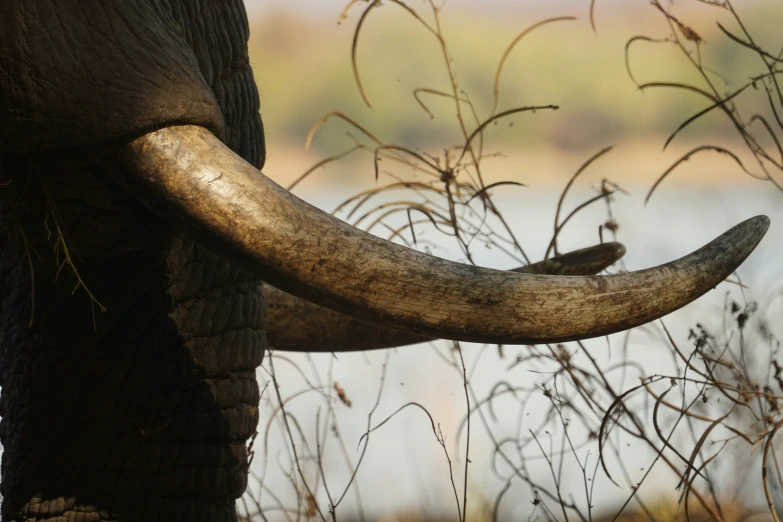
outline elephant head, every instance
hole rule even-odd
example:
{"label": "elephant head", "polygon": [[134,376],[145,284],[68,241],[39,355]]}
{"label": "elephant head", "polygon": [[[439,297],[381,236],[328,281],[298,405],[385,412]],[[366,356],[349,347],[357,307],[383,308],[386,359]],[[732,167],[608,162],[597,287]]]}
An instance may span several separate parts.
{"label": "elephant head", "polygon": [[[757,245],[769,224],[763,216],[746,221],[689,256],[655,269],[609,276],[570,276],[498,271],[449,262],[392,244],[353,228],[303,202],[263,176],[264,140],[257,93],[247,54],[248,23],[241,0],[84,0],[77,2],[6,0],[0,4],[0,226],[0,359],[3,520],[237,520],[233,502],[246,488],[248,462],[246,443],[257,423],[259,393],[254,374],[266,348],[263,281],[313,304],[301,304],[301,320],[342,329],[341,346],[310,346],[306,337],[286,336],[286,326],[270,325],[270,341],[286,349],[361,349],[413,343],[425,337],[497,343],[541,343],[599,336],[640,325],[683,306],[721,282]],[[297,306],[279,305],[269,317],[283,325]]]}

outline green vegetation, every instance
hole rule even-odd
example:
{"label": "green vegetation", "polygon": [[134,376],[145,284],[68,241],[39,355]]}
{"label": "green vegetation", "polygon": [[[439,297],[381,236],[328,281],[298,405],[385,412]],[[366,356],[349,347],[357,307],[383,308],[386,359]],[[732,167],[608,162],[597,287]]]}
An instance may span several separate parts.
{"label": "green vegetation", "polygon": [[[384,141],[411,147],[448,145],[458,138],[448,120],[454,103],[422,94],[422,98],[435,116],[433,120],[413,98],[415,88],[448,89],[446,73],[435,41],[401,9],[391,5],[370,17],[360,36],[358,63],[364,87],[373,105],[372,111],[362,101],[350,65],[351,40],[360,9],[353,10],[339,28],[333,20],[319,21],[279,13],[252,22],[251,58],[262,95],[262,108],[270,141],[301,143],[319,115],[336,109],[366,125]],[[564,148],[592,150],[621,140],[628,135],[664,138],[687,117],[709,106],[703,98],[674,90],[650,89],[641,94],[627,74],[623,52],[626,42],[636,34],[664,37],[670,33],[664,19],[643,1],[615,11],[599,12],[597,34],[591,30],[586,11],[572,13],[582,20],[551,23],[532,31],[511,53],[501,76],[500,110],[518,106],[556,104],[562,109],[555,113],[524,114],[497,124],[503,128],[487,134],[493,146],[548,144]],[[449,11],[442,20],[459,80],[481,115],[491,108],[495,70],[505,49],[520,32],[547,17],[543,14],[496,17],[489,13]],[[705,41],[702,57],[710,68],[732,76],[726,86],[727,93],[760,69],[757,55],[735,44],[716,26],[716,9],[706,6],[683,5],[679,12]],[[671,45],[655,46],[639,41],[630,50],[630,67],[637,81],[700,81],[690,64]],[[764,19],[781,18],[781,7],[757,1],[743,10],[744,21],[763,39],[774,40],[769,24],[763,25]],[[697,122],[689,132],[695,141],[735,138],[735,130],[717,116]],[[345,136],[348,127],[333,127],[334,132],[320,132],[313,143],[318,149],[334,152],[352,144]],[[753,103],[763,103],[762,97],[753,97]]]}

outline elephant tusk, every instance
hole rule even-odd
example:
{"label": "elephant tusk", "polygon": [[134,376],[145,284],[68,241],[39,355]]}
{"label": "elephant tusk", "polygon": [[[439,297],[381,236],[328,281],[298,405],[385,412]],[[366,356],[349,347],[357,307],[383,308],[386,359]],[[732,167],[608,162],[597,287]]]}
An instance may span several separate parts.
{"label": "elephant tusk", "polygon": [[625,246],[617,242],[609,242],[569,252],[525,266],[512,269],[511,272],[547,275],[562,275],[575,276],[594,275],[609,267],[623,257],[626,252]]}
{"label": "elephant tusk", "polygon": [[240,158],[203,127],[179,126],[154,131],[117,148],[102,160],[117,181],[158,214],[178,225],[207,247],[278,288],[302,298],[374,324],[431,337],[490,343],[521,344],[556,342],[600,336],[638,326],[681,308],[720,283],[752,252],[769,227],[769,218],[760,215],[741,223],[692,254],[656,268],[614,275],[578,277],[525,274],[476,267],[444,260],[384,240],[353,227],[295,197]]}
{"label": "elephant tusk", "polygon": [[[434,340],[428,337],[377,326],[293,296],[269,285],[264,285],[264,298],[266,306],[266,335],[269,348],[286,351],[333,352],[361,351],[402,346],[427,342]],[[618,242],[605,243],[559,255],[539,262],[513,269],[512,272],[560,275],[593,275],[613,264],[625,254],[625,247]]]}

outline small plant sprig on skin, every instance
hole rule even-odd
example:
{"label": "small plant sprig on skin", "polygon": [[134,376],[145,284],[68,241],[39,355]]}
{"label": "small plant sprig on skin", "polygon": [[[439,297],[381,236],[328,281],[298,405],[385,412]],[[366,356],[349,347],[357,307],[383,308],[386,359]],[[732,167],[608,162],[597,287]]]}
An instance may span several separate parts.
{"label": "small plant sprig on skin", "polygon": [[[70,241],[66,228],[62,223],[56,204],[43,178],[39,174],[39,179],[46,199],[47,213],[44,224],[50,239],[53,233],[55,241],[54,248],[55,260],[58,266],[57,277],[66,266],[71,270],[77,281],[71,293],[75,294],[81,287],[90,299],[93,329],[97,331],[96,307],[101,312],[105,313],[106,309],[87,286],[81,276],[76,265],[76,257],[69,247]],[[49,225],[50,217],[53,224],[54,231]],[[29,249],[26,242],[25,245],[29,255]],[[33,283],[35,276],[31,276]]]}
{"label": "small plant sprig on skin", "polygon": [[[45,200],[45,212],[42,225],[46,233],[46,240],[51,242],[54,256],[53,260],[57,269],[55,279],[59,278],[60,273],[67,268],[72,272],[76,281],[70,295],[76,294],[78,290],[82,289],[90,300],[92,327],[97,332],[96,308],[101,313],[107,310],[88,287],[77,268],[78,255],[73,250],[67,228],[63,223],[55,200],[51,194],[45,179],[32,162],[28,174],[30,178],[28,182],[38,182]],[[31,287],[30,316],[28,325],[32,326],[35,315],[36,276],[35,278],[34,258],[43,263],[43,257],[31,243],[21,222],[15,216],[17,207],[24,204],[22,198],[25,191],[22,189],[19,195],[12,190],[3,195],[6,199],[6,213],[0,226],[0,234],[7,234],[8,240],[19,243],[24,249],[28,267]],[[0,189],[14,188],[13,179],[0,179]]]}

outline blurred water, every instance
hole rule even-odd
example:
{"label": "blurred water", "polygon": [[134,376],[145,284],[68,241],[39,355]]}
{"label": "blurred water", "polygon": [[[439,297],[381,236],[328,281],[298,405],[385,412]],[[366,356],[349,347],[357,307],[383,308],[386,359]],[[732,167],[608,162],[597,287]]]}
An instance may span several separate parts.
{"label": "blurred water", "polygon": [[[783,195],[764,184],[749,182],[732,186],[677,187],[663,192],[645,207],[641,197],[618,197],[613,207],[620,229],[618,239],[628,247],[625,264],[629,271],[650,267],[689,253],[741,221],[758,214],[767,214],[773,221],[765,240],[739,270],[749,300],[759,300],[767,317],[780,317],[782,300],[773,301],[783,279]],[[437,442],[427,417],[417,408],[408,408],[372,435],[370,445],[357,477],[363,509],[371,517],[403,512],[444,515],[455,520],[456,507],[443,448]],[[442,361],[448,350],[423,345],[392,350],[383,395],[372,422],[373,426],[411,400],[425,406],[446,437],[446,447],[453,462],[456,486],[461,496],[465,436],[457,437],[457,430],[466,410],[461,375]],[[367,430],[367,416],[376,400],[385,352],[313,357],[313,365],[304,356],[288,355],[312,379],[314,366],[325,382],[333,364],[333,376],[352,401],[351,409],[340,403],[335,404],[336,419],[349,459],[358,460],[361,436]],[[559,187],[545,188],[533,192],[497,194],[496,200],[535,260],[541,258],[551,236],[553,218]],[[507,370],[517,350],[508,346],[502,360],[495,347],[467,346],[464,352],[469,367],[479,360],[471,380],[478,397],[484,397],[502,379],[516,385],[537,383],[542,377],[523,365]],[[472,427],[468,489],[474,501],[482,495],[492,503],[504,484],[492,469],[507,475],[508,467],[492,457],[493,444],[477,417]],[[712,324],[720,319],[727,291],[739,298],[739,287],[725,283],[695,303],[665,319],[676,340],[688,347],[687,332],[697,322]],[[269,432],[266,460],[258,454],[253,467],[261,474],[265,466],[265,484],[290,505],[296,505],[286,474],[296,473],[289,466],[282,430],[276,424]],[[530,404],[522,417],[514,401],[498,402],[495,421],[488,421],[498,439],[534,427],[548,402],[539,395],[539,400]],[[643,331],[630,337],[629,355],[649,375],[671,371],[669,351]],[[597,243],[597,228],[606,218],[605,210],[598,205],[570,224],[561,237],[561,251]],[[332,495],[339,495],[350,476],[335,434],[328,430],[322,437],[323,465]],[[292,400],[290,408],[314,452],[316,423],[327,415],[325,403],[312,393]],[[501,513],[513,519],[526,519],[533,510],[531,491],[517,484],[503,500]],[[598,512],[623,502],[632,490],[613,486],[600,473],[593,502]],[[305,387],[298,370],[282,360],[275,363],[285,397]],[[674,495],[676,482],[660,463],[645,484],[645,490]],[[622,454],[624,464],[641,475],[655,455],[635,444]],[[584,504],[583,478],[573,462],[567,466],[561,489]],[[332,210],[341,198],[332,191],[303,187],[301,195],[325,209]],[[593,340],[588,345],[600,364],[617,363],[621,354],[607,350],[606,340]],[[480,264],[506,269],[512,263],[495,251],[485,251],[480,255]],[[356,511],[358,505],[352,489],[338,509],[343,518]],[[567,210],[595,193],[581,186],[566,203]],[[549,480],[550,470],[541,459],[529,472],[543,481]],[[315,483],[317,465],[305,463],[306,476]],[[262,401],[262,427],[272,410]],[[317,496],[322,508],[329,503],[322,487]],[[616,385],[622,390],[639,383],[629,379]],[[632,193],[643,195],[647,187],[630,187]],[[622,338],[618,334],[612,340],[616,351]],[[267,493],[262,505],[275,504]],[[779,321],[777,335],[783,337]]]}

